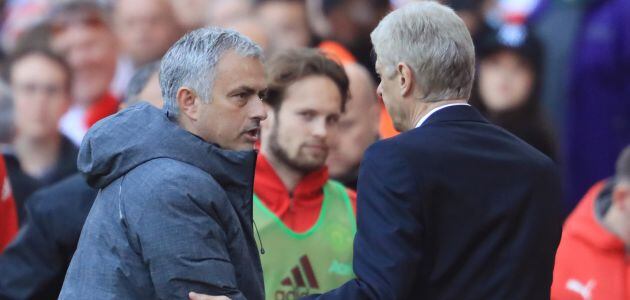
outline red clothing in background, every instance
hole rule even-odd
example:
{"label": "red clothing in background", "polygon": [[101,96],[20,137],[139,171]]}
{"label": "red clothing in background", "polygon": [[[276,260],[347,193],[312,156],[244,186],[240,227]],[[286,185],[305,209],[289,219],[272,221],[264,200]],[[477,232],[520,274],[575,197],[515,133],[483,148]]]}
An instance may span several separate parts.
{"label": "red clothing in background", "polygon": [[588,191],[577,207],[567,220],[564,226],[562,238],[557,252],[551,294],[551,299],[556,300],[625,300],[630,299],[630,265],[624,244],[620,239],[605,228],[597,217],[596,203],[606,188],[607,182],[599,182]]}
{"label": "red clothing in background", "polygon": [[[280,218],[285,225],[296,232],[304,232],[311,228],[316,222],[319,217],[323,201],[323,186],[329,179],[327,167],[306,175],[298,184],[292,193],[288,191],[267,159],[262,154],[258,156],[256,168],[254,184],[254,192],[265,206]],[[347,189],[349,197],[356,213],[356,193],[349,189]]]}
{"label": "red clothing in background", "polygon": [[9,244],[16,234],[18,230],[18,222],[17,213],[5,167],[4,159],[0,156],[0,229],[0,253]]}

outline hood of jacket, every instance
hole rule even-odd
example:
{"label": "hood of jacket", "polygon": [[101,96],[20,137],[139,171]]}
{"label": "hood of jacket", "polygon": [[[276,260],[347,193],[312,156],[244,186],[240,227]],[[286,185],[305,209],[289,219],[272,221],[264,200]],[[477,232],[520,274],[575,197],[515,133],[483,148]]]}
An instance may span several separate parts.
{"label": "hood of jacket", "polygon": [[237,151],[222,149],[218,145],[207,142],[182,128],[175,122],[170,120],[164,112],[146,103],[141,103],[102,120],[94,125],[88,132],[83,141],[78,156],[78,168],[84,175],[90,185],[96,188],[103,188],[141,164],[157,158],[169,158],[195,166],[212,176],[219,184],[243,187],[250,185],[253,179],[256,155],[256,151]]}

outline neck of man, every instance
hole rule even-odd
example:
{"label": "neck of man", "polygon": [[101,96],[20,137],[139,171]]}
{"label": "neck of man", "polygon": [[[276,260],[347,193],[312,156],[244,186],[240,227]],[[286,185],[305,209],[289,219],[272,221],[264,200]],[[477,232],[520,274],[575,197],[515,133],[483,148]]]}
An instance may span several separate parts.
{"label": "neck of man", "polygon": [[406,130],[410,130],[416,127],[422,118],[435,109],[446,105],[455,104],[466,104],[468,100],[462,99],[456,99],[454,100],[445,100],[433,102],[420,101],[416,100],[412,102],[414,106],[408,111],[410,112]]}
{"label": "neck of man", "polygon": [[275,156],[271,150],[266,147],[262,147],[261,152],[273,168],[287,190],[292,194],[296,187],[306,174],[286,164],[280,159]]}
{"label": "neck of man", "polygon": [[43,175],[48,170],[54,166],[58,159],[61,149],[61,138],[60,134],[54,134],[43,138],[22,136],[18,135],[14,141],[14,148],[22,170],[29,175],[33,177],[38,177]]}
{"label": "neck of man", "polygon": [[630,222],[624,214],[613,204],[603,218],[602,222],[605,227],[612,233],[622,240],[626,247],[626,253],[630,256]]}

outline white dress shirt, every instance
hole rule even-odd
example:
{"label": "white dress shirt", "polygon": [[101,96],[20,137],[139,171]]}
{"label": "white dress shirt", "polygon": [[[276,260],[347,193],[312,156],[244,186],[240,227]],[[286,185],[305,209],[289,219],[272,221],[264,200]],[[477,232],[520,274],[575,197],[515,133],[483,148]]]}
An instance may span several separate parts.
{"label": "white dress shirt", "polygon": [[471,106],[467,103],[452,103],[454,104],[449,104],[437,107],[432,110],[420,119],[415,128],[417,128],[424,124],[427,119],[433,114],[438,111],[445,108],[453,106]]}

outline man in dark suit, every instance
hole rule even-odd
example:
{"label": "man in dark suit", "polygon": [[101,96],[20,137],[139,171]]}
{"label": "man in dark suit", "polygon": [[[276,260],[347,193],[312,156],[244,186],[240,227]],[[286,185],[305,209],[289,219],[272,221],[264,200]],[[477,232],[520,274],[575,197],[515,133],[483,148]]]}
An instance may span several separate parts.
{"label": "man in dark suit", "polygon": [[471,38],[462,20],[450,9],[437,3],[428,1],[410,4],[386,16],[371,35],[377,57],[376,70],[382,78],[377,92],[383,99],[396,127],[403,134],[376,143],[368,149],[362,161],[358,184],[357,217],[358,226],[354,247],[354,272],[357,278],[326,294],[311,297],[317,299],[549,299],[555,253],[561,233],[560,196],[560,182],[554,165],[550,159],[508,132],[489,123],[473,108],[467,104],[474,76],[474,49]]}

